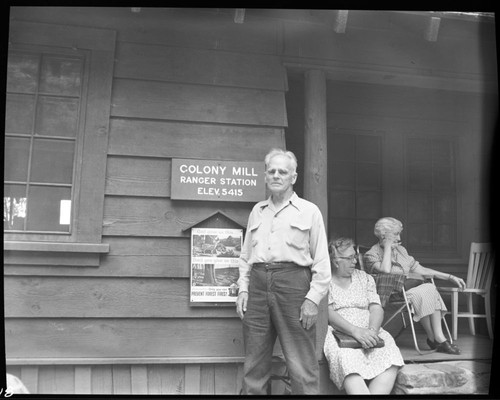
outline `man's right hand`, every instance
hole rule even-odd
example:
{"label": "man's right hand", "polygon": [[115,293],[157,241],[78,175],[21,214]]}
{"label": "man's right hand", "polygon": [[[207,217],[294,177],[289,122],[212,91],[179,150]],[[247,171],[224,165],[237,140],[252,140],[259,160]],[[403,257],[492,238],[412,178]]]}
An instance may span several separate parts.
{"label": "man's right hand", "polygon": [[247,310],[248,294],[248,292],[240,292],[238,295],[236,303],[236,308],[238,316],[242,319],[244,318],[244,315]]}

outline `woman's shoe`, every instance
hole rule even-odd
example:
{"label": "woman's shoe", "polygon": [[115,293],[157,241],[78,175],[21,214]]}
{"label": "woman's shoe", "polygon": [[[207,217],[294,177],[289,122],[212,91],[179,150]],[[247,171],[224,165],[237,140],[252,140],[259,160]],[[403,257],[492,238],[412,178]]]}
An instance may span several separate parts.
{"label": "woman's shoe", "polygon": [[448,354],[458,355],[461,354],[461,350],[456,346],[451,344],[447,339],[446,341],[441,343],[437,343],[435,342],[437,346],[435,351]]}
{"label": "woman's shoe", "polygon": [[[438,344],[436,341],[432,341],[428,338],[426,339],[427,343],[430,349],[434,350],[437,349]],[[452,348],[457,350],[460,351],[458,347],[455,344],[451,343],[450,344],[450,345]]]}

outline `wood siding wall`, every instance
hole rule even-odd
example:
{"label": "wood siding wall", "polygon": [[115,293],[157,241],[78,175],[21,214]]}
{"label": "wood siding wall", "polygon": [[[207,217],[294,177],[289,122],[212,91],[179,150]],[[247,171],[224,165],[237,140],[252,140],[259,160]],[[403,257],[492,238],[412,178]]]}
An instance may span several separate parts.
{"label": "wood siding wall", "polygon": [[[243,363],[222,362],[217,364],[209,363],[182,363],[178,364],[160,363],[141,364],[137,362],[130,364],[126,361],[116,362],[112,365],[108,364],[42,365],[17,365],[8,367],[7,372],[19,377],[31,393],[72,394],[90,394],[94,395],[111,394],[123,394],[140,395],[144,394],[197,395],[224,395],[239,394],[241,390]],[[322,389],[322,393],[335,394],[346,394],[337,389],[329,377],[329,370],[325,362],[320,362],[320,382]],[[271,381],[271,394],[287,394],[285,384],[279,378]],[[280,375],[284,374],[284,365],[280,363],[274,363],[272,369],[273,374]],[[81,362],[86,360],[77,360]]]}
{"label": "wood siding wall", "polygon": [[[102,256],[99,267],[35,266],[17,263],[5,266],[6,334],[8,360],[17,360],[9,369],[23,380],[32,393],[67,393],[234,394],[240,391],[243,350],[241,324],[234,307],[190,307],[190,234],[182,230],[219,209],[245,227],[253,203],[231,203],[170,200],[171,157],[181,158],[262,161],[269,148],[284,146],[286,73],[278,57],[269,54],[268,47],[275,39],[274,34],[259,42],[246,33],[237,40],[241,50],[248,46],[259,54],[230,50],[216,38],[206,44],[204,34],[193,43],[189,28],[174,19],[155,28],[151,24],[147,33],[130,27],[130,11],[112,26],[93,15],[87,21],[94,26],[102,25],[117,31],[116,56],[113,81],[103,217],[103,242],[110,245],[109,253]],[[37,20],[58,24],[61,19],[79,25],[85,22],[86,9],[71,15],[62,10],[55,18],[42,9]],[[216,34],[228,38],[227,29]]]}
{"label": "wood siding wall", "polygon": [[76,365],[72,366],[62,365],[40,366],[13,366],[8,368],[8,372],[20,378],[31,393],[72,394],[92,394],[96,395],[109,394],[117,395],[122,394],[172,394],[223,395],[240,393],[241,387],[241,380],[242,364],[193,364],[173,365],[157,364],[137,365],[118,364],[108,365]]}

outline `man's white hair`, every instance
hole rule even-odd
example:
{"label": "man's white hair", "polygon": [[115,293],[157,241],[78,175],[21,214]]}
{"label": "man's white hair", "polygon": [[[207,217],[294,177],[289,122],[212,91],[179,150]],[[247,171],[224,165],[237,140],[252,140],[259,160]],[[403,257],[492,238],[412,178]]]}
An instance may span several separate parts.
{"label": "man's white hair", "polygon": [[283,149],[273,148],[265,157],[265,164],[266,170],[272,158],[279,155],[284,156],[290,159],[292,168],[292,172],[296,173],[297,165],[297,159],[293,152],[284,150]]}

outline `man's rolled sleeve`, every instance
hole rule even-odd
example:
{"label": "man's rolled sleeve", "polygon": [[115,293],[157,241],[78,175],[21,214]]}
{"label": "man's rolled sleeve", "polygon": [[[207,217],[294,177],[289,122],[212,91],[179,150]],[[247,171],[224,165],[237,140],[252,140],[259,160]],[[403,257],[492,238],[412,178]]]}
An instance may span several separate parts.
{"label": "man's rolled sleeve", "polygon": [[311,268],[312,276],[310,289],[306,296],[309,299],[318,305],[323,298],[327,294],[331,278],[331,273],[330,260],[328,252],[328,243],[323,220],[320,210],[318,208],[313,217],[313,222],[310,234],[310,250],[313,261]]}
{"label": "man's rolled sleeve", "polygon": [[244,292],[248,292],[249,280],[250,271],[251,267],[247,262],[240,258],[239,261],[239,278],[237,282],[239,293]]}

